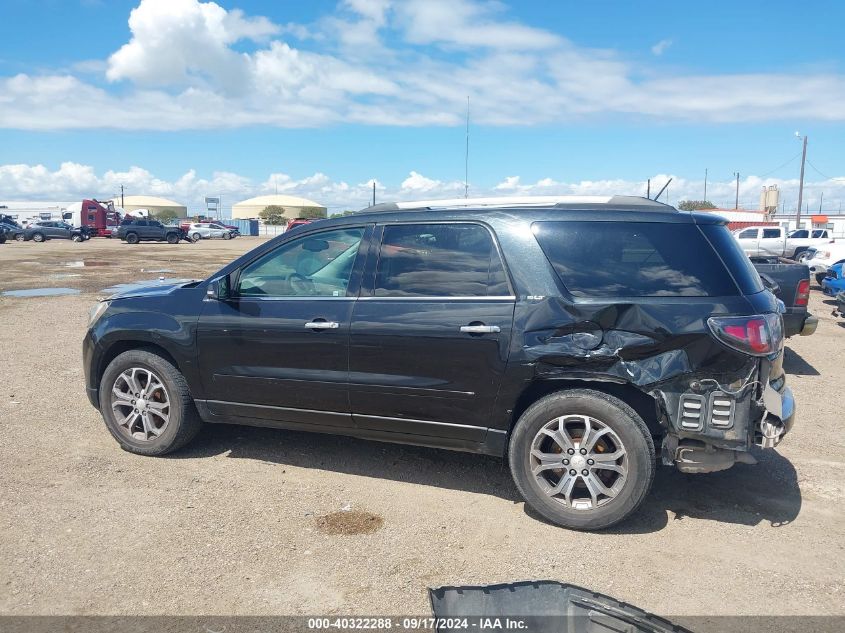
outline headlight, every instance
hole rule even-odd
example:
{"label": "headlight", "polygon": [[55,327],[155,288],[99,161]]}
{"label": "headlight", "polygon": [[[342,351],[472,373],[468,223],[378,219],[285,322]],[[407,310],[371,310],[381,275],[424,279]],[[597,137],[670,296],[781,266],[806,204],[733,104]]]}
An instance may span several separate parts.
{"label": "headlight", "polygon": [[108,308],[110,305],[110,301],[100,301],[92,307],[89,313],[88,328],[92,327],[96,322]]}
{"label": "headlight", "polygon": [[813,258],[826,259],[830,259],[831,255],[830,251],[818,251],[814,254]]}

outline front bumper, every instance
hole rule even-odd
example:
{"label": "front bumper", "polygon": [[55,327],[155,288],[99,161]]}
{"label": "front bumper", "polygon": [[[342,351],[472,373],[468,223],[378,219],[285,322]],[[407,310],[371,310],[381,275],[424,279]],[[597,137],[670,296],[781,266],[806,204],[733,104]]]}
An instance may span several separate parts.
{"label": "front bumper", "polygon": [[835,297],[840,292],[845,291],[845,280],[841,279],[825,278],[821,282],[823,293],[828,296]]}

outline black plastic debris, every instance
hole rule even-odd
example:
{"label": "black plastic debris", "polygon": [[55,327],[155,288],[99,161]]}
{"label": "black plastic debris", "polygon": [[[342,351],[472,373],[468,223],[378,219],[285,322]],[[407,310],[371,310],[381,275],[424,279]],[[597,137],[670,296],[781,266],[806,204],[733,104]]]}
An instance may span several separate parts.
{"label": "black plastic debris", "polygon": [[579,587],[553,581],[527,581],[514,583],[483,586],[445,587],[428,590],[438,633],[462,630],[518,631],[525,633],[690,633],[687,629],[614,598]]}

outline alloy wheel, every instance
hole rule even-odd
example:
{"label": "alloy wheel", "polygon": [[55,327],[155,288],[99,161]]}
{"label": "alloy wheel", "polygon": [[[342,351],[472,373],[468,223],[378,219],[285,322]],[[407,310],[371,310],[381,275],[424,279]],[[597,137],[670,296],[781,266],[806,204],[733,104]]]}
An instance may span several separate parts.
{"label": "alloy wheel", "polygon": [[541,490],[556,501],[575,510],[590,510],[611,502],[621,491],[625,484],[628,474],[628,454],[619,436],[606,424],[592,417],[583,415],[566,415],[551,420],[539,430],[532,441],[530,453],[530,469]]}
{"label": "alloy wheel", "polygon": [[120,430],[136,441],[153,441],[165,431],[170,419],[170,399],[162,380],[154,373],[148,369],[140,367],[132,367],[124,371],[115,379],[111,394],[111,407]]}

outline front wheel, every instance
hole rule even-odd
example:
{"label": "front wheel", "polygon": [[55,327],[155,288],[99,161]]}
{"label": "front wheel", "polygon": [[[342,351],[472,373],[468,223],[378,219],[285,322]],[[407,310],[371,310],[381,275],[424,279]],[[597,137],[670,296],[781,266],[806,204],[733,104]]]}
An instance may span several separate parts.
{"label": "front wheel", "polygon": [[99,396],[100,410],[109,431],[124,450],[142,455],[157,456],[177,450],[192,440],[200,430],[202,423],[196,410],[186,381],[178,369],[162,357],[144,350],[131,350],[118,355],[107,367],[101,379]]}
{"label": "front wheel", "polygon": [[138,234],[134,233],[128,233],[125,237],[125,241],[130,244],[138,244],[139,240],[139,238]]}
{"label": "front wheel", "polygon": [[83,241],[83,239],[84,239],[82,235],[75,234],[71,238],[73,242],[77,242],[78,243]]}
{"label": "front wheel", "polygon": [[177,244],[179,241],[179,236],[175,233],[169,233],[166,235],[166,239],[167,243],[172,244]]}
{"label": "front wheel", "polygon": [[549,521],[564,527],[582,530],[595,530],[608,527],[621,521],[637,509],[650,489],[656,468],[655,450],[651,436],[644,422],[634,410],[617,398],[593,390],[569,390],[552,394],[538,401],[522,414],[513,431],[509,447],[509,461],[513,478],[527,504]]}
{"label": "front wheel", "polygon": [[200,241],[202,237],[200,233],[196,232],[198,233],[193,233],[190,238],[193,243]]}
{"label": "front wheel", "polygon": [[228,232],[224,232],[226,233],[223,233],[223,238],[224,240],[228,240],[232,238],[232,234]]}
{"label": "front wheel", "polygon": [[34,233],[32,236],[32,240],[35,242],[39,243],[44,242],[46,238],[45,237],[42,233]]}
{"label": "front wheel", "polygon": [[20,233],[15,236],[15,240],[19,242],[23,242],[26,241],[25,235],[22,233]]}

